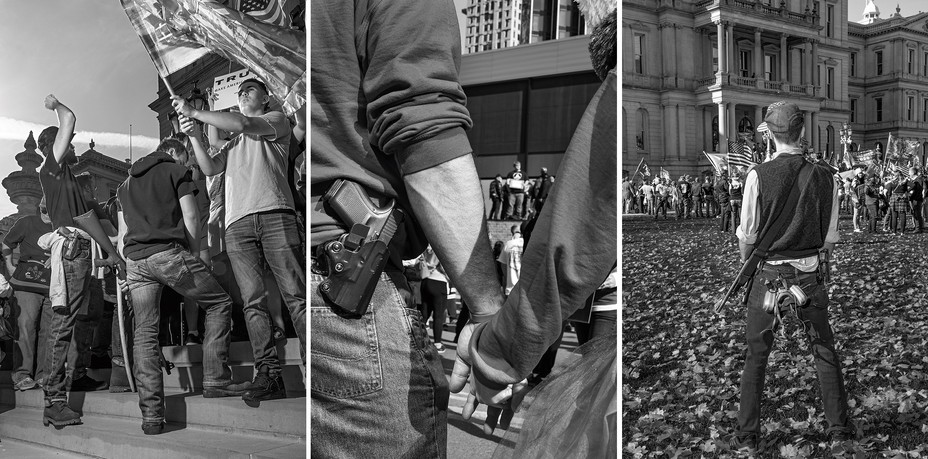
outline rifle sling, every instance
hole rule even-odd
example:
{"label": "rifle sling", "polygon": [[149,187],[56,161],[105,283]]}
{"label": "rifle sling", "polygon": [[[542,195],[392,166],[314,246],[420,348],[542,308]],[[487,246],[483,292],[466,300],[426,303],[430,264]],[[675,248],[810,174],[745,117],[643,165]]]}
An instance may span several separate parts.
{"label": "rifle sling", "polygon": [[766,260],[768,250],[776,238],[781,237],[784,229],[789,219],[783,218],[786,209],[792,209],[794,213],[797,206],[801,190],[804,190],[808,184],[810,178],[812,165],[806,161],[801,167],[798,175],[793,185],[785,203],[781,208],[766,232],[759,235],[758,240],[750,256],[749,255],[744,263],[752,265],[745,267],[743,280],[752,278],[758,266],[760,261]]}

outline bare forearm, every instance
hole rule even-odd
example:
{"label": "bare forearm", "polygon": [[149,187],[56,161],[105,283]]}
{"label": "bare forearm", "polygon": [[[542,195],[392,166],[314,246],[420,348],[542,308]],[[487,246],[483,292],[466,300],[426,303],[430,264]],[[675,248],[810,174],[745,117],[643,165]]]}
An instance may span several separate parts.
{"label": "bare forearm", "polygon": [[244,132],[248,118],[240,113],[202,110],[193,110],[190,117],[220,129],[237,133]]}
{"label": "bare forearm", "polygon": [[[473,315],[478,318],[496,312],[504,300],[496,276],[496,272],[489,242],[482,194],[472,155],[464,155],[434,167],[408,175],[405,180],[415,214],[452,282],[458,289]],[[440,191],[453,189],[453,193]]]}
{"label": "bare forearm", "polygon": [[195,157],[200,169],[205,175],[210,176],[217,174],[223,171],[224,167],[222,163],[211,157],[208,151],[202,144],[197,137],[191,136],[190,138]]}
{"label": "bare forearm", "polygon": [[754,248],[754,244],[747,244],[739,241],[739,246],[741,261],[743,262],[747,260],[753,252]]}

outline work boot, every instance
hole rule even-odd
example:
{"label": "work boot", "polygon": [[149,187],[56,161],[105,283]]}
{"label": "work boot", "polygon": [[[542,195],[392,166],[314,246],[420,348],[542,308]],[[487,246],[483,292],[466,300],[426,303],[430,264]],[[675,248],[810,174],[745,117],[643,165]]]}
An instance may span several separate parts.
{"label": "work boot", "polygon": [[158,421],[156,422],[143,422],[142,426],[142,430],[145,435],[157,435],[162,433],[164,428],[164,421]]}
{"label": "work boot", "polygon": [[234,381],[224,386],[208,387],[204,387],[203,392],[203,398],[216,398],[234,396],[243,396],[247,390],[254,388],[251,381],[239,382],[234,382]]}
{"label": "work boot", "polygon": [[83,391],[81,392],[95,391],[107,389],[109,383],[105,381],[98,381],[91,378],[85,374],[85,375],[72,382],[69,390],[72,391]]}
{"label": "work boot", "polygon": [[69,425],[74,425],[81,424],[81,416],[70,408],[65,401],[56,401],[45,407],[43,418],[43,425],[47,426],[51,424],[57,427],[61,427]]}
{"label": "work boot", "polygon": [[250,388],[246,390],[242,397],[243,401],[262,401],[280,399],[286,398],[286,392],[283,380],[279,374],[273,377],[264,372],[259,372],[252,383]]}

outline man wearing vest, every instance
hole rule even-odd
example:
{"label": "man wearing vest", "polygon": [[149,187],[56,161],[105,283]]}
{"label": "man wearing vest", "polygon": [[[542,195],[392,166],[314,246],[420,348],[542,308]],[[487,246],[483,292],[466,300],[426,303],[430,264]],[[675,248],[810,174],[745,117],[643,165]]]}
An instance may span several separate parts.
{"label": "man wearing vest", "polygon": [[[848,398],[843,381],[840,359],[835,350],[834,337],[828,318],[828,296],[819,264],[828,260],[839,238],[837,230],[838,210],[837,190],[833,178],[834,170],[823,163],[811,164],[803,158],[798,142],[804,131],[804,118],[798,107],[793,103],[778,102],[769,106],[764,120],[772,134],[777,153],[771,161],[757,165],[749,172],[745,181],[741,224],[737,230],[742,261],[750,258],[755,246],[765,246],[770,241],[767,255],[755,274],[748,298],[746,327],[747,353],[741,380],[741,393],[737,432],[729,439],[733,449],[756,448],[760,434],[760,408],[764,387],[764,372],[773,343],[775,315],[764,311],[765,297],[768,293],[767,282],[784,283],[782,287],[799,286],[808,298],[801,307],[797,302],[796,309],[799,319],[808,325],[808,335],[814,358],[824,406],[824,414],[829,426],[826,432],[831,440],[843,441],[854,437],[853,425],[849,419]],[[790,196],[793,187],[798,187],[798,195]],[[772,234],[764,234],[773,227]]]}

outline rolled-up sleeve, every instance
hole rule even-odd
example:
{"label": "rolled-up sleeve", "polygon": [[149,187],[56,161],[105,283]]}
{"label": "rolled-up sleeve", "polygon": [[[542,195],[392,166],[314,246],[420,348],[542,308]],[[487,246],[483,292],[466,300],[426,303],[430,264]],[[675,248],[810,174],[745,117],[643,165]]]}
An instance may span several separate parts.
{"label": "rolled-up sleeve", "polygon": [[363,96],[367,101],[367,116],[371,145],[389,155],[395,155],[402,175],[408,175],[472,152],[465,131],[473,125],[465,106],[466,98],[458,79],[460,64],[460,41],[459,28],[452,1],[380,1],[371,7],[359,30],[356,43],[364,74],[362,86]]}
{"label": "rolled-up sleeve", "polygon": [[749,171],[745,180],[741,214],[741,222],[736,231],[736,235],[741,242],[745,244],[755,244],[759,229],[759,210],[758,199],[759,193],[758,188],[759,184],[756,171]]}

